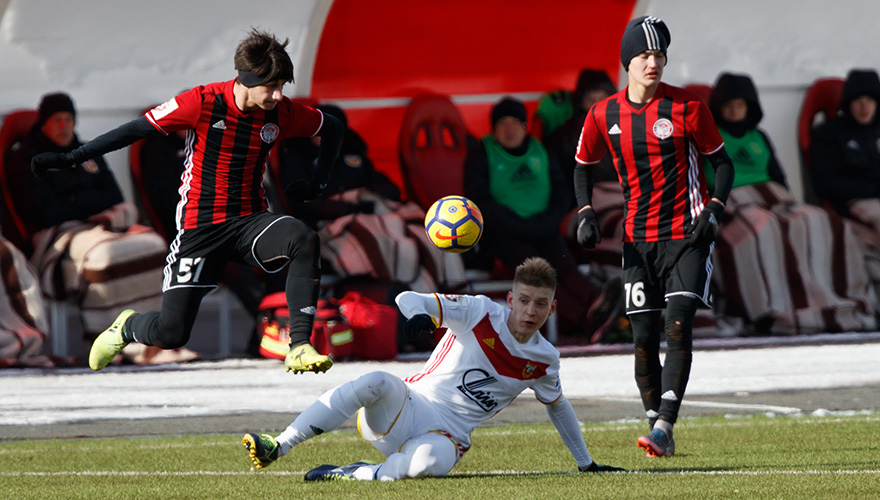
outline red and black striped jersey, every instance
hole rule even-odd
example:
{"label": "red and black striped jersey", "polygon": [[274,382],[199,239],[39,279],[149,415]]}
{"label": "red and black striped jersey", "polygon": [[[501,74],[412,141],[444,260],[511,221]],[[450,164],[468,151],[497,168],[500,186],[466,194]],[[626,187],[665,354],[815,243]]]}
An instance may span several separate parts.
{"label": "red and black striped jersey", "polygon": [[653,99],[638,110],[627,100],[627,88],[594,105],[586,118],[577,149],[576,162],[585,165],[598,163],[606,152],[610,151],[625,198],[624,242],[650,242],[685,238],[685,228],[698,216],[709,197],[700,154],[712,154],[720,150],[724,144],[707,106],[692,92],[660,82]]}
{"label": "red and black striped jersey", "polygon": [[184,169],[180,191],[181,197],[176,218],[184,230],[216,224],[264,210],[268,207],[262,182],[266,164],[275,141],[291,137],[311,137],[319,131],[323,123],[323,113],[284,97],[273,110],[267,111],[260,109],[246,114],[236,107],[233,92],[234,80],[195,87],[145,113],[147,120],[163,134],[187,129]]}

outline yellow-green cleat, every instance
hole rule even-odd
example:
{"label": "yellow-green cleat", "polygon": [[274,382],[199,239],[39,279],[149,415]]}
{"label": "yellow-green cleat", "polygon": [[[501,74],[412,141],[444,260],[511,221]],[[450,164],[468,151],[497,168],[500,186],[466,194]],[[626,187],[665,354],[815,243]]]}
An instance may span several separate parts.
{"label": "yellow-green cleat", "polygon": [[128,318],[137,312],[130,309],[126,309],[118,316],[111,326],[101,333],[92,344],[89,355],[89,367],[95,371],[98,371],[102,369],[108,364],[129,344],[123,340],[122,335],[125,323]]}
{"label": "yellow-green cleat", "polygon": [[280,457],[280,448],[274,438],[267,434],[246,433],[241,440],[243,445],[248,452],[249,457],[256,469],[264,468],[276,460]]}
{"label": "yellow-green cleat", "polygon": [[333,361],[330,356],[319,354],[309,342],[292,347],[285,359],[284,364],[287,372],[292,371],[296,374],[309,371],[317,373],[322,372],[326,372],[333,365]]}

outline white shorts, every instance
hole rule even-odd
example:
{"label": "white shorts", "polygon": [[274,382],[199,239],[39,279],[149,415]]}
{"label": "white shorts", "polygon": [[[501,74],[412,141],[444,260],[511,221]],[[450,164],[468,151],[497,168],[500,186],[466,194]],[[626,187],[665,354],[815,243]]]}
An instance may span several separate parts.
{"label": "white shorts", "polygon": [[404,444],[411,439],[430,433],[436,433],[449,439],[458,451],[455,461],[458,461],[469,447],[461,444],[445,429],[449,428],[433,404],[422,396],[408,387],[401,379],[393,378],[397,382],[393,382],[387,390],[397,393],[383,399],[387,401],[400,401],[400,397],[393,397],[403,394],[404,398],[402,407],[396,413],[388,411],[387,415],[393,415],[390,425],[377,425],[377,427],[388,428],[388,432],[384,434],[379,433],[370,428],[366,414],[368,410],[361,408],[358,413],[357,424],[360,435],[378,450],[387,456],[400,452]]}

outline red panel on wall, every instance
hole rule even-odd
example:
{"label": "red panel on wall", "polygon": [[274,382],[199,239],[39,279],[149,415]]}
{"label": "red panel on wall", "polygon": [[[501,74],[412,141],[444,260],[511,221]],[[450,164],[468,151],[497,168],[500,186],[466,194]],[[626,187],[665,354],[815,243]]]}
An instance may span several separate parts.
{"label": "red panel on wall", "polygon": [[604,69],[616,81],[620,68],[619,40],[634,8],[635,0],[547,0],[540,2],[521,0],[410,0],[403,2],[392,0],[336,0],[328,14],[318,47],[311,85],[311,97],[321,101],[338,101],[349,115],[350,125],[367,139],[376,167],[399,181],[396,143],[405,103],[396,100],[390,108],[370,109],[372,99],[406,98],[426,90],[453,96],[471,96],[467,104],[458,104],[472,133],[482,135],[488,131],[488,111],[492,102],[470,103],[474,96],[489,94],[486,99],[510,93],[540,93],[559,88],[573,88],[578,71],[585,67]]}

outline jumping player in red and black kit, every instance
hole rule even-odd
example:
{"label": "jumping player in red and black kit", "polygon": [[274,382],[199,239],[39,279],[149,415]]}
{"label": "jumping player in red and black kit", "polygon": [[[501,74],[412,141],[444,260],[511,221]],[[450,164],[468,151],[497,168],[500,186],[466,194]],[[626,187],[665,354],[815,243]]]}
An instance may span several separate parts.
{"label": "jumping player in red and black kit", "polygon": [[[579,207],[578,242],[592,249],[600,240],[599,225],[591,205],[592,166],[610,151],[625,198],[623,265],[626,312],[632,324],[635,349],[635,377],[652,431],[637,442],[651,456],[666,456],[674,454],[673,428],[688,380],[692,358],[692,330],[695,313],[700,304],[710,306],[709,281],[712,269],[711,256],[719,221],[733,181],[733,167],[707,105],[690,92],[660,82],[671,37],[664,22],[654,17],[640,17],[629,22],[621,41],[621,61],[628,74],[628,87],[593,106],[585,121],[576,155],[575,188]],[[716,171],[715,191],[710,199],[700,157],[707,157]],[[664,310],[667,347],[665,366],[661,366],[659,355]]]}
{"label": "jumping player in red and black kit", "polygon": [[177,232],[165,262],[162,310],[144,313],[126,310],[93,342],[88,361],[93,371],[103,369],[130,341],[171,349],[183,346],[189,339],[202,298],[214,289],[227,261],[237,261],[275,273],[287,266],[286,294],[290,313],[291,349],[284,362],[288,372],[324,372],[333,365],[330,357],[318,354],[309,342],[319,292],[320,270],[319,236],[297,218],[269,213],[261,182],[272,144],[286,138],[319,135],[322,139],[318,162],[311,179],[300,180],[288,186],[287,194],[308,201],[322,194],[339,151],[344,129],[340,120],[312,108],[295,103],[281,94],[284,83],[293,82],[293,64],[285,49],[288,41],[279,42],[273,35],[253,29],[237,48],[233,59],[238,76],[233,80],[195,87],[158,106],[141,117],[100,136],[70,152],[38,154],[32,161],[32,171],[40,178],[50,169],[64,168],[130,144],[153,133],[167,134],[180,130],[187,130],[185,161],[176,216]]}

